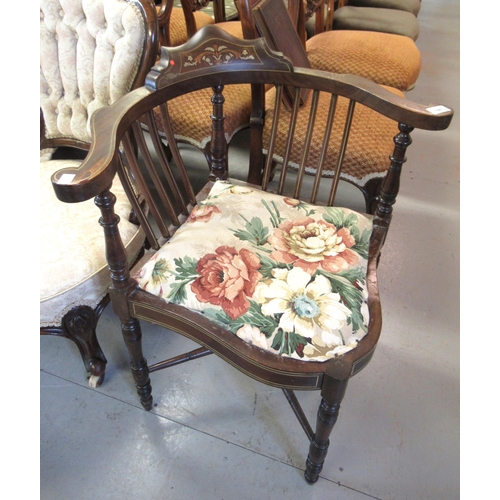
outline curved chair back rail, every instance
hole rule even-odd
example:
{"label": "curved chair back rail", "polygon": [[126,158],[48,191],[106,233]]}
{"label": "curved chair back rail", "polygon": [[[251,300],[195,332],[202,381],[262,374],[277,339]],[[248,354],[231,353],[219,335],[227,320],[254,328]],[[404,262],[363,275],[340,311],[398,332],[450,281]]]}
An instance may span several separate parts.
{"label": "curved chair back rail", "polygon": [[[294,68],[283,55],[270,50],[264,40],[246,41],[232,37],[216,27],[205,27],[182,47],[164,50],[159,64],[151,72],[145,86],[132,92],[107,109],[97,112],[91,122],[95,141],[87,161],[78,169],[57,172],[52,179],[57,196],[65,202],[78,202],[95,196],[100,212],[112,281],[111,298],[130,354],[132,371],[141,402],[146,409],[153,407],[150,373],[213,353],[256,380],[282,389],[311,442],[305,475],[310,484],[317,480],[326,455],[329,438],[348,380],[366,366],[374,353],[381,331],[382,319],[377,283],[377,265],[388,230],[412,129],[441,130],[448,126],[454,112],[444,106],[422,105],[403,99],[361,77],[332,74],[310,69]],[[224,89],[232,84],[273,85],[276,97],[261,151],[264,174],[261,186],[226,178],[232,172],[227,158],[217,158],[208,183],[198,191],[191,182],[189,169],[176,145],[167,106],[176,97],[208,87],[214,89],[212,120],[214,144],[224,132]],[[373,217],[335,206],[335,196],[343,161],[349,149],[349,131],[354,107],[362,107],[399,123],[392,153]],[[301,146],[305,157],[316,144],[323,144],[320,162],[328,155],[329,134],[339,134],[332,124],[336,121],[336,107],[346,103],[348,113],[343,117],[335,177],[325,178],[319,165],[311,183],[306,182],[305,162],[295,168],[286,165],[272,177],[271,161],[278,124],[289,119],[290,142],[294,134],[294,119],[303,105],[310,108],[310,131]],[[124,263],[125,253],[119,236],[110,181],[117,170],[123,182],[133,176],[146,203],[148,214],[135,207],[153,250],[130,272]],[[196,341],[201,348],[148,367],[142,352],[140,320],[152,321]],[[317,427],[313,432],[294,394],[294,390],[321,390]],[[153,110],[160,107],[166,139],[172,150],[172,161],[168,161],[154,125]],[[314,127],[322,112],[316,104],[326,94],[331,103],[320,135]],[[283,98],[285,86],[295,98],[292,105]],[[299,98],[301,88],[308,88],[306,103]],[[149,137],[140,124],[148,122]]]}

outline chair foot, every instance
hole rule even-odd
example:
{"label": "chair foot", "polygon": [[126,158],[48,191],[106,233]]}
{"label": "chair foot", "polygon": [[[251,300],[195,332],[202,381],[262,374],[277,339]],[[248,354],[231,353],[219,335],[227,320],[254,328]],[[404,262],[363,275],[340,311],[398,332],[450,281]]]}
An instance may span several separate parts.
{"label": "chair foot", "polygon": [[100,386],[103,382],[105,377],[105,372],[106,364],[99,360],[94,359],[90,361],[90,368],[91,374],[89,378],[89,386],[92,388],[96,388]]}
{"label": "chair foot", "polygon": [[100,386],[104,380],[104,375],[102,376],[91,375],[89,378],[89,386],[92,388],[96,388]]}
{"label": "chair foot", "polygon": [[313,464],[308,456],[306,463],[306,469],[304,472],[304,477],[307,483],[311,485],[318,481],[320,472],[321,472],[324,463],[318,464]]}

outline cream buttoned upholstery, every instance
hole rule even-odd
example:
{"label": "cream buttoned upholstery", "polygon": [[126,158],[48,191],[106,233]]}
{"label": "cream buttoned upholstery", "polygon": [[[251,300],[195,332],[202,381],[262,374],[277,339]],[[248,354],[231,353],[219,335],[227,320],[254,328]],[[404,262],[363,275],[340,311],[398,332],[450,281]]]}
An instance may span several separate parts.
{"label": "cream buttoned upholstery", "polygon": [[[91,372],[91,386],[102,383],[105,361],[95,338],[83,340],[68,330],[65,315],[83,306],[95,310],[108,292],[109,274],[103,254],[102,230],[98,224],[99,214],[93,202],[68,206],[56,199],[49,177],[56,171],[69,165],[77,169],[81,162],[76,155],[54,160],[53,153],[58,146],[76,145],[88,150],[91,140],[90,118],[97,109],[110,105],[131,90],[136,85],[141,65],[152,66],[156,54],[147,57],[146,50],[151,41],[147,16],[156,16],[154,7],[136,0],[40,0],[40,106],[44,123],[44,139],[41,146],[51,148],[41,152],[40,171],[40,320],[41,334],[53,334],[68,337],[77,343],[82,353],[87,370]],[[131,204],[120,182],[116,177],[113,187],[121,220],[120,226],[130,262],[136,258],[144,242],[144,235],[139,226],[130,222]],[[83,326],[84,320],[78,311],[72,321],[85,331],[93,326]],[[86,332],[83,336],[95,336],[95,332]]]}

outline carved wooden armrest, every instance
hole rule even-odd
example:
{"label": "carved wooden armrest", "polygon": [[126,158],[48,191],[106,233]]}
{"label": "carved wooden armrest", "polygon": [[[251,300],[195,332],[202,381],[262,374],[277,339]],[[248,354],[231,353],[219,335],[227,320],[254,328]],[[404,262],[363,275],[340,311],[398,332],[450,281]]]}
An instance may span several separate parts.
{"label": "carved wooden armrest", "polygon": [[141,87],[119,99],[114,105],[97,110],[91,118],[91,133],[92,141],[89,153],[78,169],[67,168],[59,170],[52,175],[52,183],[58,200],[69,203],[81,202],[93,198],[110,187],[117,170],[117,166],[119,146],[119,140],[124,132],[133,123],[133,119],[128,120],[126,115],[131,106],[152,92],[147,87]]}

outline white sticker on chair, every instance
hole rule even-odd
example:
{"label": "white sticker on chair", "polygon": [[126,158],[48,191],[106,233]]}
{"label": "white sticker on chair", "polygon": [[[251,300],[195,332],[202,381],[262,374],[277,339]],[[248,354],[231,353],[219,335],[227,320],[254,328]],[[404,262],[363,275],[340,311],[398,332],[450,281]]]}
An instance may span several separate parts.
{"label": "white sticker on chair", "polygon": [[60,184],[71,184],[76,174],[62,174],[60,178],[58,179],[57,183]]}
{"label": "white sticker on chair", "polygon": [[435,115],[451,111],[450,109],[442,105],[438,105],[428,108],[427,107],[427,111]]}

